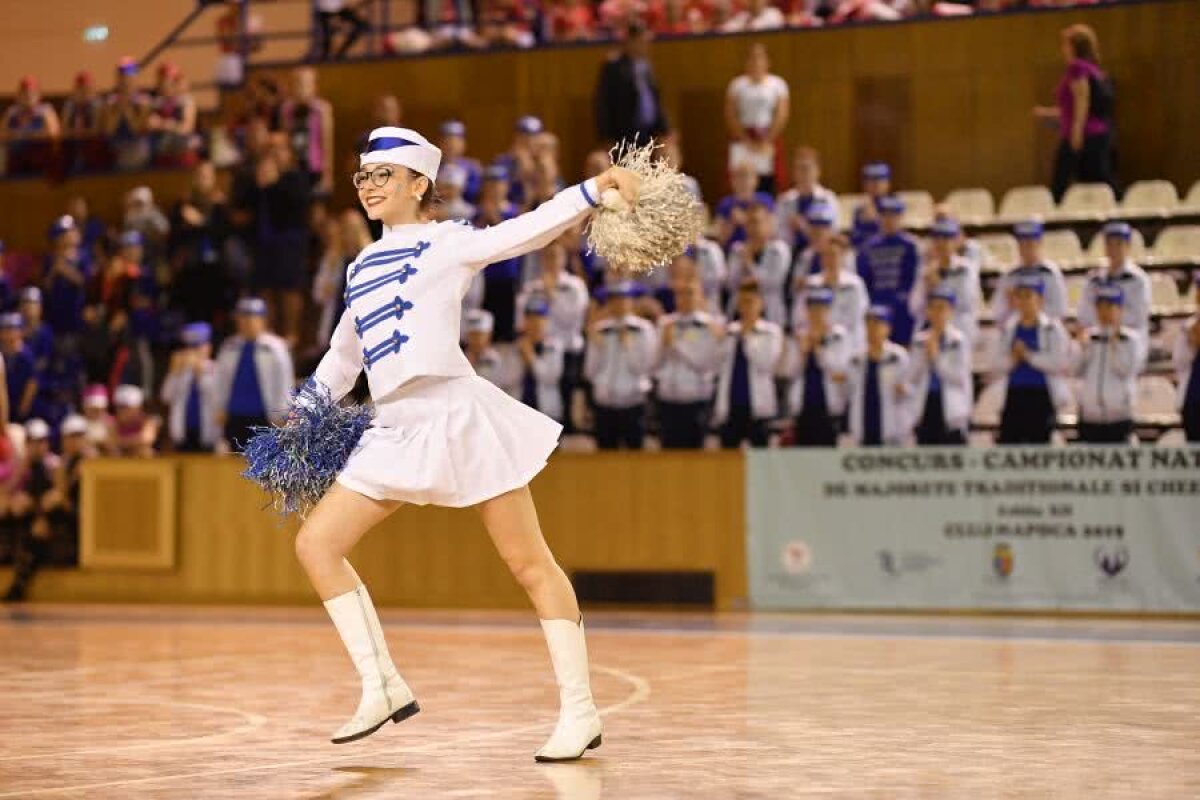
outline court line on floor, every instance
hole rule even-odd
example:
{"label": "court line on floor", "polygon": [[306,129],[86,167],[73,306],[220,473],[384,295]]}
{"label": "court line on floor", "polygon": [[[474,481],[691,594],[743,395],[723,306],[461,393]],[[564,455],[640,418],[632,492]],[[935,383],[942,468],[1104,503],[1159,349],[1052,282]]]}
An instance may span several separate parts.
{"label": "court line on floor", "polygon": [[[131,786],[169,781],[210,778],[222,775],[242,774],[317,765],[324,765],[347,760],[362,760],[361,751],[289,761],[169,775],[148,776],[141,778],[98,782],[64,787],[42,788],[0,793],[0,798],[22,798],[89,791],[98,789]],[[381,748],[372,755],[409,755],[433,752],[446,748],[459,747],[467,743],[475,743],[525,734],[553,727],[548,723],[533,724],[457,737],[444,741],[409,747]],[[650,682],[635,673],[599,664],[592,664],[592,670],[623,680],[633,688],[630,694],[620,702],[600,708],[599,712],[603,717],[621,711],[649,699],[651,692]]]}

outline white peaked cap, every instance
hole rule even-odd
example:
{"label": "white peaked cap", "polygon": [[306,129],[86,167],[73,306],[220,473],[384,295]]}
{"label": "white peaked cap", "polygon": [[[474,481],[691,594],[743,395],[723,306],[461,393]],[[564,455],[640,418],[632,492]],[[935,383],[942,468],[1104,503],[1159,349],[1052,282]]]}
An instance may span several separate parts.
{"label": "white peaked cap", "polygon": [[375,128],[370,134],[366,150],[360,156],[360,166],[365,167],[376,164],[396,164],[408,167],[435,182],[442,157],[441,150],[416,131],[407,128],[391,127]]}

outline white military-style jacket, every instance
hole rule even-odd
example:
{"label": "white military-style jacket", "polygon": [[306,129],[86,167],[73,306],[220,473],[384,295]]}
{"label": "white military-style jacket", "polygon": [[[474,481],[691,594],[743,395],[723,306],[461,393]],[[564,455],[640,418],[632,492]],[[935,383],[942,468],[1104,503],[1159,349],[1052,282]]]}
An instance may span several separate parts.
{"label": "white military-style jacket", "polygon": [[[976,267],[970,260],[957,256],[953,256],[949,267],[940,274],[937,288],[947,289],[953,292],[955,296],[953,324],[970,342],[974,342],[978,332],[978,312],[981,294],[980,277]],[[909,299],[909,311],[919,325],[924,322],[929,290],[923,275],[918,280]]]}
{"label": "white military-style jacket", "polygon": [[792,330],[798,332],[806,329],[808,312],[805,296],[809,290],[825,287],[833,291],[834,296],[830,311],[830,322],[843,327],[854,349],[865,345],[865,316],[870,304],[869,297],[864,281],[854,271],[839,271],[836,286],[828,286],[823,272],[796,279],[800,285],[794,295],[791,316]]}
{"label": "white military-style jacket", "polygon": [[1124,295],[1123,304],[1122,324],[1148,336],[1151,310],[1151,287],[1149,277],[1143,269],[1131,260],[1126,260],[1119,269],[1103,268],[1090,273],[1083,290],[1076,316],[1081,326],[1090,327],[1097,324],[1095,309],[1097,291],[1106,286],[1118,286]]}
{"label": "white military-style jacket", "polygon": [[565,348],[561,342],[547,335],[540,344],[540,348],[535,346],[535,356],[531,363],[527,366],[521,357],[519,349],[515,350],[518,372],[510,394],[517,399],[524,400],[523,393],[525,369],[531,370],[535,386],[535,399],[537,410],[558,421],[564,420],[564,412],[560,384],[564,368]]}
{"label": "white military-style jacket", "polygon": [[912,389],[912,424],[918,425],[924,414],[931,376],[936,373],[940,383],[944,423],[949,430],[967,430],[973,407],[972,368],[972,345],[966,334],[951,324],[943,332],[937,357],[931,363],[926,348],[926,343],[933,334],[932,329],[927,328],[915,333],[910,350],[910,381]]}
{"label": "white military-style jacket", "polygon": [[[851,355],[857,347],[851,334],[840,324],[832,323],[813,352],[822,371],[823,385],[827,407],[831,415],[841,415],[845,410],[846,402],[845,381],[835,381],[835,375],[845,377]],[[806,362],[800,351],[800,346],[796,336],[788,337],[780,372],[791,380],[788,397],[790,415],[797,416],[803,412],[804,400],[804,373]]]}
{"label": "white military-style jacket", "polygon": [[[1071,344],[1068,334],[1060,321],[1042,311],[1038,320],[1038,351],[1029,353],[1028,363],[1045,375],[1052,402],[1057,410],[1069,404],[1072,399],[1067,377],[1071,364]],[[1011,316],[1003,326],[994,357],[994,367],[1005,383],[1004,393],[1007,391],[1007,377],[1013,368],[1011,352],[1019,317]]]}
{"label": "white military-style jacket", "polygon": [[722,292],[728,284],[728,270],[726,257],[721,245],[711,239],[701,238],[695,243],[693,255],[705,300],[705,304],[710,313],[719,314],[723,313],[722,302]]}
{"label": "white military-style jacket", "polygon": [[160,390],[161,401],[167,406],[167,429],[172,441],[177,444],[183,443],[186,437],[186,418],[187,402],[193,383],[197,384],[199,390],[200,410],[200,442],[207,446],[215,446],[221,438],[221,430],[216,421],[217,412],[222,409],[218,403],[217,391],[218,387],[216,362],[210,360],[203,363],[198,371],[186,370],[172,372],[167,375]]}
{"label": "white military-style jacket", "polygon": [[[277,425],[285,420],[291,405],[291,397],[296,379],[293,363],[288,347],[282,338],[270,333],[264,333],[255,339],[254,356],[257,378],[269,421]],[[245,342],[242,337],[234,335],[225,340],[216,358],[215,401],[217,410],[223,412],[227,410],[240,356]],[[354,385],[352,380],[346,392]]]}
{"label": "white military-style jacket", "polygon": [[523,286],[516,299],[516,327],[522,329],[526,304],[535,297],[545,300],[549,308],[547,333],[562,345],[566,352],[582,353],[585,343],[583,330],[590,300],[587,286],[581,278],[564,272],[559,277],[553,291],[548,291],[542,278],[533,279]]}
{"label": "white military-style jacket", "polygon": [[[657,362],[658,342],[655,327],[644,318],[631,314],[622,317],[605,319],[597,324],[598,336],[589,342],[584,364],[585,375],[591,381],[593,398],[597,405],[613,408],[630,408],[644,403],[651,386],[650,378]],[[626,339],[622,343],[622,331]]]}
{"label": "white military-style jacket", "polygon": [[1015,266],[1001,276],[996,284],[993,301],[993,316],[997,323],[1005,323],[1015,311],[1009,306],[1009,293],[1015,288],[1018,278],[1030,276],[1041,278],[1044,285],[1043,311],[1052,317],[1062,319],[1069,313],[1065,280],[1061,269],[1056,262],[1044,259],[1035,265],[1021,265]]}
{"label": "white military-style jacket", "polygon": [[513,258],[546,245],[596,206],[598,196],[595,179],[564,189],[533,211],[484,229],[476,229],[458,222],[428,222],[385,227],[382,238],[364,249],[346,270],[346,309],[334,331],[329,348],[312,378],[327,387],[336,401],[352,388],[358,374],[365,368],[372,397],[378,401],[413,378],[425,376],[468,376],[476,374],[459,346],[463,297],[476,274],[490,263]]}
{"label": "white military-style jacket", "polygon": [[736,292],[742,282],[750,278],[757,280],[763,301],[763,318],[782,327],[788,324],[785,290],[790,271],[791,259],[791,246],[779,239],[771,239],[756,258],[751,255],[748,242],[738,242],[733,245],[728,258],[730,297],[726,311],[728,317],[734,315],[736,303]]}
{"label": "white military-style jacket", "polygon": [[[881,410],[880,421],[882,444],[892,446],[903,444],[911,429],[911,391],[909,387],[909,355],[903,347],[889,340],[884,345],[883,354],[877,369]],[[868,359],[866,350],[862,349],[851,356],[847,373],[847,391],[849,395],[849,430],[855,443],[861,443],[864,435],[864,416],[866,381]]]}
{"label": "white military-style jacket", "polygon": [[[691,403],[707,401],[712,397],[717,370],[720,364],[723,336],[713,332],[714,324],[721,322],[720,318],[703,311],[689,313],[677,312],[663,316],[658,322],[659,350],[656,373],[657,395],[660,400],[673,403]],[[672,330],[672,339],[668,346],[665,331]]]}
{"label": "white military-style jacket", "polygon": [[[778,403],[775,386],[775,378],[784,346],[784,334],[780,326],[765,319],[759,319],[752,330],[746,335],[743,347],[748,364],[749,390],[752,417],[756,419],[770,419],[778,415]],[[738,339],[743,335],[743,322],[736,321],[727,326],[725,339],[721,344],[721,357],[714,411],[714,424],[721,424],[728,418],[730,402],[730,388]]]}
{"label": "white military-style jacket", "polygon": [[1123,326],[1114,331],[1095,326],[1086,331],[1084,340],[1080,342],[1072,359],[1073,373],[1079,380],[1076,394],[1080,420],[1090,423],[1106,423],[1126,421],[1133,418],[1138,375],[1144,366],[1147,358],[1147,340],[1141,332],[1133,328]]}

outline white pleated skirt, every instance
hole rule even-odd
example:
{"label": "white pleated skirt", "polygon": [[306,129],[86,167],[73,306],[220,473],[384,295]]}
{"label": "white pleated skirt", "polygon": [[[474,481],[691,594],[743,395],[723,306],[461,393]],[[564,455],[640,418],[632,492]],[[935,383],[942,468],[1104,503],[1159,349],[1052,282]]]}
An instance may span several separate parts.
{"label": "white pleated skirt", "polygon": [[343,486],[373,499],[454,507],[471,506],[526,485],[542,470],[557,444],[562,428],[561,424],[516,400],[482,377],[428,377],[412,380],[376,403],[376,417],[336,480]]}

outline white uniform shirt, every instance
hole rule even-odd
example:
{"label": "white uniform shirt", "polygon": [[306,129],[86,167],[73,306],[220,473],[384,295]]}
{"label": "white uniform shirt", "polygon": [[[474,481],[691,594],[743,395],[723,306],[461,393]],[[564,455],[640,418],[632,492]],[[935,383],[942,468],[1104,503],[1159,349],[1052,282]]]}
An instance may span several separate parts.
{"label": "white uniform shirt", "polygon": [[1200,353],[1192,346],[1189,333],[1193,325],[1200,323],[1200,314],[1190,316],[1182,328],[1177,333],[1172,355],[1172,362],[1176,372],[1177,400],[1178,407],[1182,412],[1194,362]]}
{"label": "white uniform shirt", "polygon": [[168,433],[175,444],[182,444],[187,437],[186,420],[188,398],[194,383],[198,385],[200,405],[200,443],[206,446],[215,446],[221,437],[221,432],[216,423],[216,413],[218,409],[216,364],[212,361],[205,361],[198,371],[182,370],[169,373],[165,379],[160,391],[160,398],[168,408],[167,417]]}
{"label": "white uniform shirt", "polygon": [[[675,403],[690,403],[708,401],[712,396],[716,372],[720,362],[722,336],[713,332],[713,325],[721,319],[702,311],[688,313],[679,312],[663,316],[658,322],[660,349],[656,374],[658,396],[660,400]],[[665,333],[669,328],[672,332],[670,345],[666,344],[667,338]]]}
{"label": "white uniform shirt", "polygon": [[[589,344],[585,358],[585,374],[592,383],[593,396],[597,405],[612,408],[630,408],[644,403],[651,386],[650,377],[656,364],[658,348],[657,334],[653,325],[645,319],[631,314],[618,319],[606,319],[596,325],[600,335]],[[621,336],[622,330],[626,334],[624,343]]]}
{"label": "white uniform shirt", "polygon": [[1128,327],[1119,327],[1113,340],[1108,339],[1109,332],[1100,327],[1088,328],[1086,340],[1080,344],[1073,358],[1073,372],[1080,379],[1076,395],[1078,401],[1080,420],[1089,423],[1109,423],[1133,419],[1137,377],[1144,366],[1147,355],[1147,341],[1141,331]]}
{"label": "white uniform shirt", "polygon": [[[779,195],[776,200],[776,210],[777,232],[790,241],[794,241],[795,230],[793,226],[793,218],[797,215],[804,215],[799,210],[801,196],[799,190],[792,188]],[[833,191],[817,183],[809,195],[812,199],[809,207],[821,204],[826,205],[833,210],[834,219],[838,219],[838,211],[839,207],[837,196]]]}
{"label": "white uniform shirt", "polygon": [[[937,288],[948,289],[954,293],[955,299],[953,317],[953,325],[972,342],[976,339],[978,331],[978,311],[981,295],[979,272],[969,260],[957,256],[953,256],[949,267],[941,273]],[[925,311],[928,301],[928,288],[923,275],[918,280],[909,299],[909,309],[918,327],[925,321]]]}
{"label": "white uniform shirt", "polygon": [[[881,440],[884,445],[893,446],[902,444],[911,429],[911,393],[908,388],[909,372],[909,356],[906,350],[898,344],[889,341],[884,344],[884,350],[877,371],[880,405],[880,424]],[[865,349],[856,353],[851,357],[847,373],[847,391],[849,395],[849,430],[855,443],[861,443],[864,436],[864,417],[866,382],[868,358]],[[904,387],[904,394],[900,394],[897,387]]]}
{"label": "white uniform shirt", "polygon": [[1034,266],[1020,265],[1014,267],[1000,277],[996,285],[993,301],[993,317],[997,323],[1005,323],[1014,312],[1009,305],[1009,294],[1014,288],[1018,278],[1028,276],[1040,277],[1044,283],[1043,309],[1046,314],[1057,319],[1062,319],[1068,314],[1067,295],[1065,281],[1060,267],[1053,261],[1043,260]]}
{"label": "white uniform shirt", "polygon": [[794,293],[791,320],[792,330],[799,333],[807,327],[808,310],[805,297],[807,291],[819,288],[829,288],[835,293],[830,312],[830,321],[845,330],[854,349],[861,347],[865,342],[865,315],[869,306],[869,298],[864,282],[856,273],[843,271],[839,273],[836,286],[827,286],[824,275],[820,273],[808,276],[803,280],[801,290]]}
{"label": "white uniform shirt", "polygon": [[[856,347],[851,334],[841,325],[832,323],[811,354],[821,367],[826,406],[830,415],[839,415],[844,412],[846,404],[845,384],[834,379],[838,375],[845,376],[851,356]],[[780,371],[792,381],[788,393],[791,416],[799,416],[804,410],[804,372],[807,360],[801,355],[799,343],[794,335],[788,339],[783,364]]]}
{"label": "white uniform shirt", "polygon": [[583,217],[598,194],[595,179],[563,190],[535,210],[481,230],[455,222],[423,223],[386,227],[381,239],[365,248],[347,270],[347,307],[333,334],[330,347],[312,377],[327,387],[335,400],[347,394],[361,370],[366,369],[372,397],[380,400],[408,381],[421,376],[468,376],[476,374],[459,346],[463,298],[476,274],[490,263],[513,258],[544,246]]}
{"label": "white uniform shirt", "polygon": [[729,283],[731,295],[727,310],[727,315],[732,316],[735,310],[737,288],[745,279],[752,278],[757,281],[763,300],[763,315],[765,319],[781,327],[787,324],[788,320],[784,291],[790,270],[791,256],[790,246],[782,240],[773,239],[767,242],[756,259],[750,254],[748,242],[736,242],[729,254]]}
{"label": "white uniform shirt", "polygon": [[[760,82],[755,82],[747,75],[740,75],[732,80],[726,91],[733,101],[736,116],[740,124],[745,128],[765,133],[770,127],[779,104],[790,94],[786,81],[777,75],[769,74]],[[742,163],[750,164],[761,176],[774,172],[774,145],[763,151],[754,150],[745,142],[735,141],[730,144],[729,161],[730,166]],[[782,24],[782,16],[777,9],[772,9],[779,17],[779,28]]]}
{"label": "white uniform shirt", "polygon": [[[265,333],[255,339],[254,358],[259,387],[269,421],[278,425],[285,420],[291,406],[291,395],[296,381],[292,358],[285,342],[275,334]],[[222,412],[227,410],[232,388],[244,342],[242,337],[234,335],[225,340],[216,358],[216,377],[215,398],[216,408]],[[350,383],[340,397],[353,388],[353,378]]]}
{"label": "white uniform shirt", "polygon": [[925,345],[933,332],[929,328],[916,332],[910,351],[910,381],[912,388],[912,426],[918,425],[923,417],[932,374],[936,373],[939,380],[944,422],[948,429],[965,431],[969,424],[973,406],[972,383],[972,351],[970,339],[953,325],[948,325],[942,337],[937,357],[931,363]]}
{"label": "white uniform shirt", "polygon": [[558,421],[562,421],[564,417],[560,382],[563,372],[565,350],[563,344],[548,335],[540,344],[540,352],[535,348],[535,357],[529,365],[525,364],[518,349],[517,356],[519,375],[511,392],[512,396],[523,401],[525,370],[530,370],[535,384],[534,388],[536,407],[540,412]]}
{"label": "white uniform shirt", "polygon": [[1106,286],[1118,286],[1122,291],[1124,296],[1122,320],[1124,325],[1136,329],[1144,335],[1149,335],[1151,304],[1151,290],[1149,278],[1145,271],[1133,261],[1128,260],[1117,270],[1106,268],[1093,271],[1087,279],[1076,315],[1079,323],[1087,328],[1096,324],[1095,304],[1097,291]]}
{"label": "white uniform shirt", "polygon": [[[1038,320],[1038,350],[1029,350],[1027,358],[1029,365],[1042,372],[1045,377],[1052,402],[1055,408],[1061,408],[1070,403],[1071,393],[1066,377],[1071,365],[1071,344],[1068,334],[1060,321],[1042,311]],[[1002,334],[997,341],[997,348],[994,358],[994,368],[1003,375],[1002,380],[1007,381],[1007,375],[1013,370],[1012,347],[1020,318],[1013,314],[1002,327]]]}
{"label": "white uniform shirt", "polygon": [[694,257],[707,308],[712,313],[719,316],[722,312],[722,290],[726,287],[728,280],[728,269],[724,251],[718,243],[703,237],[695,245]]}
{"label": "white uniform shirt", "polygon": [[[779,413],[774,379],[784,347],[784,337],[781,326],[764,319],[759,319],[754,328],[744,339],[743,346],[748,368],[748,384],[752,417],[756,419],[771,419]],[[728,418],[730,405],[730,388],[738,341],[742,336],[742,322],[736,321],[728,326],[724,340],[721,345],[721,361],[718,376],[718,385],[714,407],[714,424],[721,424]]]}
{"label": "white uniform shirt", "polygon": [[583,351],[585,341],[583,330],[590,299],[585,282],[577,276],[563,272],[560,276],[553,292],[548,292],[542,278],[535,279],[526,284],[518,294],[516,301],[516,326],[522,329],[526,305],[531,299],[538,298],[545,300],[549,307],[548,334],[561,344],[568,353],[579,353]]}

